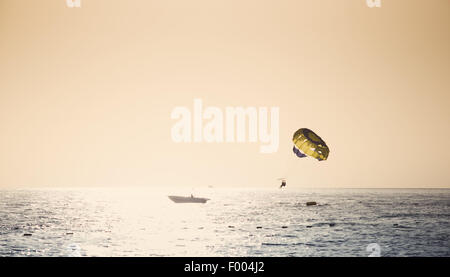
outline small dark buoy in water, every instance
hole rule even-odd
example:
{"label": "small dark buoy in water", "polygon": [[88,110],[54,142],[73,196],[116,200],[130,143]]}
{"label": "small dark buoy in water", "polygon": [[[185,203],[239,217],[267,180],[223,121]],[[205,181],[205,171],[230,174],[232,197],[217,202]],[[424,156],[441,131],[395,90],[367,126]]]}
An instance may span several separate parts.
{"label": "small dark buoy in water", "polygon": [[307,201],[306,206],[310,206],[317,205],[317,203],[313,201],[309,202],[308,203]]}
{"label": "small dark buoy in water", "polygon": [[288,226],[282,226],[283,229],[288,228]]}
{"label": "small dark buoy in water", "polygon": [[335,226],[335,223],[330,223],[329,226],[331,227]]}
{"label": "small dark buoy in water", "polygon": [[22,235],[24,236],[31,236],[33,235],[29,233],[25,233],[25,234]]}

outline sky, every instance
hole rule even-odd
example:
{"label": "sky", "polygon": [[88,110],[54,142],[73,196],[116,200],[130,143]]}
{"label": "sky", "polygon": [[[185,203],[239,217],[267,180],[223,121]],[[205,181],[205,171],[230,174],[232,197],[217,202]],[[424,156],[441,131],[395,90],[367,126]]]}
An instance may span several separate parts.
{"label": "sky", "polygon": [[[328,187],[380,188],[433,187],[450,188],[450,150],[447,146],[450,129],[450,0],[382,0],[381,8],[368,8],[364,0],[335,1],[329,0],[300,1],[296,0],[164,0],[82,0],[80,8],[68,8],[64,0],[0,0],[0,188],[30,187],[159,186],[276,187],[280,177],[287,177],[289,187],[323,188]],[[224,107],[279,107],[280,144],[277,153],[259,153],[260,143],[175,143],[170,134],[176,121],[170,117],[173,109],[180,106],[193,110],[194,99],[202,99],[204,106]],[[330,149],[329,160],[297,159],[292,152],[292,135],[298,128],[311,128],[326,141]]]}

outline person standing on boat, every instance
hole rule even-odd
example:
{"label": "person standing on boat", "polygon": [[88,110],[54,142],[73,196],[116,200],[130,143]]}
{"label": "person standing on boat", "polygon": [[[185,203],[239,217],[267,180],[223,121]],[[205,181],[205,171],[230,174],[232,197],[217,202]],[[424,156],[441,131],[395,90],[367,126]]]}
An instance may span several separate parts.
{"label": "person standing on boat", "polygon": [[284,187],[286,187],[286,180],[283,179],[281,185],[280,184],[280,189]]}

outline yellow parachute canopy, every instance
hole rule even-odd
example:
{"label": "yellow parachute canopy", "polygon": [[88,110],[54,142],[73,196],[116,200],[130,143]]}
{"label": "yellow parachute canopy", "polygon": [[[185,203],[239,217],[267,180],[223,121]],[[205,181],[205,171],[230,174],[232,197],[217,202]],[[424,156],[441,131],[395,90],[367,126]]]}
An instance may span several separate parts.
{"label": "yellow parachute canopy", "polygon": [[329,154],[329,149],[325,142],[315,133],[309,129],[305,128],[301,128],[294,133],[293,140],[294,145],[293,152],[300,158],[308,156],[318,159],[319,161],[327,159]]}

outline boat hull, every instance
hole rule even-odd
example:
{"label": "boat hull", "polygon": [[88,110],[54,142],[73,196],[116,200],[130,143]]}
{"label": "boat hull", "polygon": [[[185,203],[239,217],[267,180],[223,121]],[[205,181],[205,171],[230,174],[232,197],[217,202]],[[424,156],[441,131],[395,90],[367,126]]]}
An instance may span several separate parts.
{"label": "boat hull", "polygon": [[188,197],[178,196],[168,196],[169,199],[176,203],[205,203],[210,199],[206,198]]}

